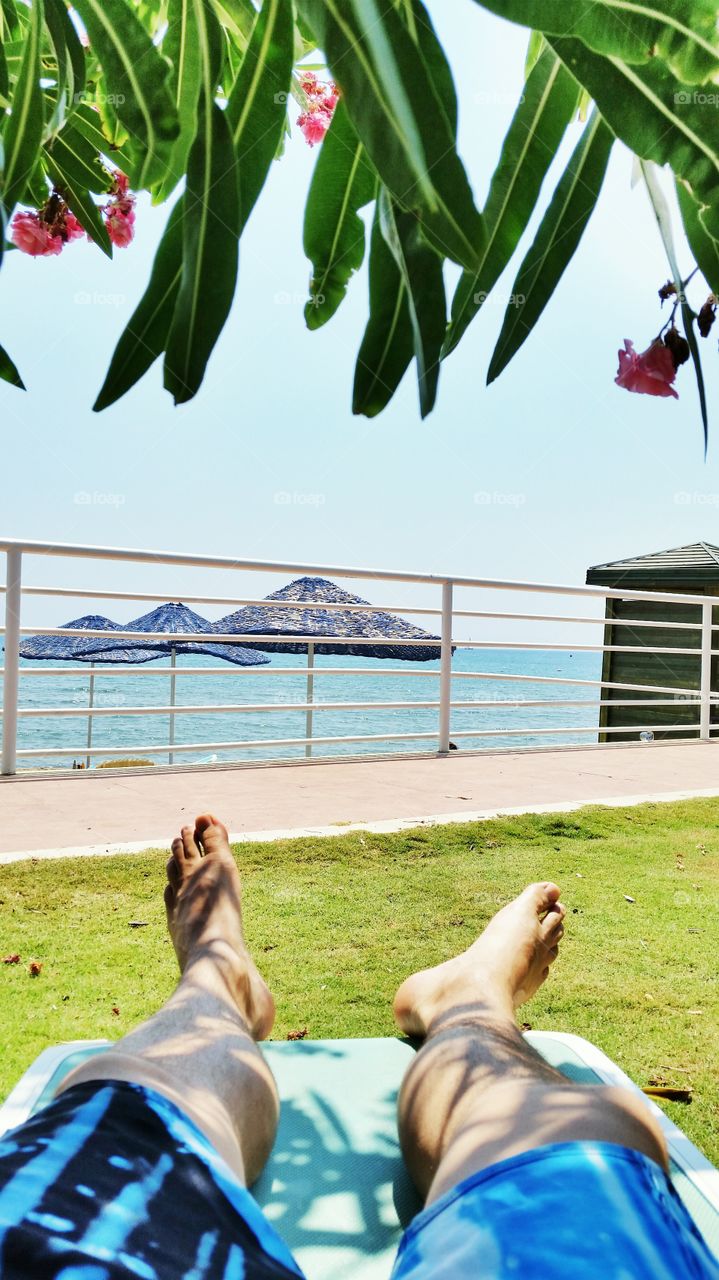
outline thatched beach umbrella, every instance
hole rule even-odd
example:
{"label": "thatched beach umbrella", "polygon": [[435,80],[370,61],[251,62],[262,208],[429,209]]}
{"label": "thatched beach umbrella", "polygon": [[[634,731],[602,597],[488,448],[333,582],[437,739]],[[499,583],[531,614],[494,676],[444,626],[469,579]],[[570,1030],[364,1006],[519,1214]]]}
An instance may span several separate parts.
{"label": "thatched beach umbrella", "polygon": [[[170,654],[171,668],[175,667],[177,654],[204,654],[240,666],[266,665],[271,660],[240,645],[201,641],[197,642],[170,637],[189,633],[207,634],[214,629],[210,622],[183,604],[168,602],[120,627],[112,623],[112,629],[149,633],[171,633],[166,640],[114,637],[105,637],[83,642],[91,646],[96,659],[102,654],[102,661],[132,662],[148,660],[135,655],[151,652],[153,657]],[[176,677],[173,670],[170,680],[170,706],[174,708],[176,703]],[[170,712],[169,744],[174,744],[174,712]],[[171,751],[168,762],[173,763],[174,756]]]}
{"label": "thatched beach umbrella", "polygon": [[[114,652],[102,653],[91,652],[93,641],[92,636],[87,639],[79,636],[36,635],[21,642],[19,651],[22,658],[46,661],[70,661],[88,663],[90,667],[88,698],[88,708],[91,712],[94,705],[94,667],[96,663],[113,663],[120,661]],[[81,630],[121,630],[120,625],[101,615],[85,615],[61,625],[62,629]],[[134,650],[124,661],[138,664],[145,663],[162,656],[162,650],[145,648]],[[92,744],[93,716],[88,714],[86,746],[89,752]],[[86,759],[86,767],[90,767],[90,755]]]}
{"label": "thatched beach umbrella", "polygon": [[[283,642],[264,639],[259,641],[245,640],[246,647],[272,652],[308,654],[307,703],[313,702],[313,670],[315,654],[334,654],[406,661],[425,662],[439,659],[439,647],[422,642],[437,638],[393,614],[372,609],[367,601],[344,590],[331,581],[322,578],[302,577],[266,597],[267,605],[247,606],[219,620],[212,629],[219,634],[253,635],[285,637]],[[306,717],[306,738],[312,737],[312,710],[308,709]],[[342,637],[359,637],[377,641],[372,644],[356,644]],[[285,638],[293,636],[313,638],[294,644]],[[417,640],[417,644],[393,644],[392,639]],[[355,607],[323,609],[322,604],[344,605]],[[311,743],[305,749],[307,757],[311,755]],[[367,606],[366,611],[357,606]]]}

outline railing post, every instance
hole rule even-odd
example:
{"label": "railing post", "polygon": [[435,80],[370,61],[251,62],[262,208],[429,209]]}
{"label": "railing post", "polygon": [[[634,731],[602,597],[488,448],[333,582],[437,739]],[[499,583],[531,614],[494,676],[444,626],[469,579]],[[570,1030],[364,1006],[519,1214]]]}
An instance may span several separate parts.
{"label": "railing post", "polygon": [[439,755],[448,755],[450,750],[451,675],[452,671],[452,635],[453,613],[453,586],[450,580],[442,585],[442,604],[440,690],[439,731]]}
{"label": "railing post", "polygon": [[[306,700],[307,704],[312,704],[314,700],[314,680],[315,648],[314,643],[309,643],[307,647],[307,667]],[[310,740],[305,744],[305,757],[309,759],[312,755],[313,719],[313,712],[310,706],[306,713],[305,737]]]}
{"label": "railing post", "polygon": [[6,587],[3,698],[2,768],[2,775],[15,775],[16,769],[19,674],[20,613],[21,603],[21,572],[22,554],[19,548],[9,548],[6,554]]}
{"label": "railing post", "polygon": [[[176,649],[174,645],[171,648],[171,662],[170,662],[172,673],[170,677],[170,704],[171,708],[169,720],[169,744],[172,748],[175,742],[175,713],[174,709],[176,704],[176,676],[174,672],[176,665]],[[174,762],[174,753],[171,751],[168,757],[168,762],[171,766]]]}
{"label": "railing post", "polygon": [[88,704],[87,742],[86,769],[89,770],[91,766],[91,754],[93,731],[93,718],[92,711],[94,707],[94,684],[95,680],[94,667],[94,662],[90,662],[90,670]]}
{"label": "railing post", "polygon": [[701,657],[700,698],[700,739],[710,741],[711,713],[711,696],[712,646],[712,632],[713,610],[711,602],[704,602],[702,606],[702,634]]}

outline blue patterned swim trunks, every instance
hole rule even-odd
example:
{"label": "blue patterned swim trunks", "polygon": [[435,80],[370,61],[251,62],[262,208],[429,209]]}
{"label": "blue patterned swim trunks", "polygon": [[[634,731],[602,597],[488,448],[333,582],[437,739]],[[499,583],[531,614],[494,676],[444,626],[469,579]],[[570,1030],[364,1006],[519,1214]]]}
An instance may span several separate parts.
{"label": "blue patterned swim trunks", "polygon": [[[0,1138],[0,1280],[233,1280],[295,1280],[303,1275],[281,1238],[202,1133],[176,1106],[154,1091],[129,1083],[92,1082],[72,1087],[24,1125]],[[572,1143],[544,1147],[490,1167],[462,1183],[414,1219],[402,1241],[391,1280],[710,1280],[719,1280],[719,1268],[660,1168],[642,1155],[611,1144]]]}
{"label": "blue patterned swim trunks", "polygon": [[719,1267],[660,1166],[636,1151],[608,1143],[579,1142],[548,1145],[501,1162],[468,1178],[417,1216],[404,1234],[391,1280],[719,1280]]}

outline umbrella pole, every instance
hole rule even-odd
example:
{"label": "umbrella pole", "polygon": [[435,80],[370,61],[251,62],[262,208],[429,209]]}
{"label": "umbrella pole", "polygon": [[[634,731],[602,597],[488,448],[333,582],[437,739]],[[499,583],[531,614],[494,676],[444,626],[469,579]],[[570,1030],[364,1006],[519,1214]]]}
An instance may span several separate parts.
{"label": "umbrella pole", "polygon": [[[313,702],[314,674],[314,665],[315,649],[313,643],[309,643],[307,649],[307,677],[306,700],[309,705]],[[309,707],[306,713],[306,730],[305,734],[306,738],[311,740],[313,735],[313,711]],[[305,744],[305,754],[306,758],[312,757],[312,745],[310,740]]]}
{"label": "umbrella pole", "polygon": [[[91,760],[89,752],[92,745],[93,717],[90,713],[87,722],[87,748],[88,754],[86,757],[86,768],[90,769]],[[89,690],[89,698],[88,707],[91,712],[94,705],[94,683],[95,679],[94,670],[94,663],[91,662],[90,667]]]}
{"label": "umbrella pole", "polygon": [[[174,709],[176,702],[176,676],[173,671],[176,666],[176,650],[174,646],[171,649],[171,663],[172,673],[170,679],[170,706]],[[175,712],[171,709],[169,723],[169,742],[171,746],[175,743]],[[170,751],[169,758],[169,764],[174,764],[174,753]]]}

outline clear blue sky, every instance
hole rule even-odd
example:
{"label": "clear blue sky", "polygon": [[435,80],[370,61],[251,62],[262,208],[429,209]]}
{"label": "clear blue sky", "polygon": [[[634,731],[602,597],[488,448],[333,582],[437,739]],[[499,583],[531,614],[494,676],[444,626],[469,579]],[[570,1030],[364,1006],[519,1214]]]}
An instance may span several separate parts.
{"label": "clear blue sky", "polygon": [[[424,424],[419,421],[415,384],[409,374],[389,410],[373,422],[352,418],[349,407],[354,359],[366,317],[366,275],[359,273],[336,320],[316,335],[305,331],[302,313],[309,271],[301,245],[302,211],[315,155],[296,133],[273,171],[243,239],[236,303],[197,399],[178,410],[162,390],[159,363],[119,405],[99,416],[89,411],[117,338],[142,291],[168,211],[140,203],[136,242],[109,263],[91,244],[77,243],[56,259],[34,261],[15,252],[3,265],[0,340],[11,350],[31,391],[24,395],[0,383],[0,412],[4,437],[0,529],[9,536],[211,553],[580,583],[589,564],[700,539],[719,540],[718,412],[715,339],[703,346],[715,419],[708,461],[704,462],[696,390],[688,367],[679,372],[679,402],[630,395],[614,385],[617,349],[628,336],[641,351],[661,326],[656,291],[668,272],[643,188],[631,189],[631,156],[617,145],[601,202],[571,268],[537,330],[500,380],[487,390],[484,377],[503,314],[493,297],[443,370],[438,408]],[[466,0],[432,0],[430,8],[455,66],[461,100],[461,149],[481,203],[521,84],[526,35]],[[159,579],[123,565],[84,571],[71,566],[72,583],[153,589]],[[161,579],[168,592],[237,591],[237,582],[170,573]],[[26,580],[60,583],[70,575],[59,561],[29,568]],[[62,621],[29,600],[24,621]],[[515,263],[497,289],[510,294]],[[373,597],[387,601],[398,592],[382,587]],[[267,591],[281,584],[270,578],[256,586]]]}

